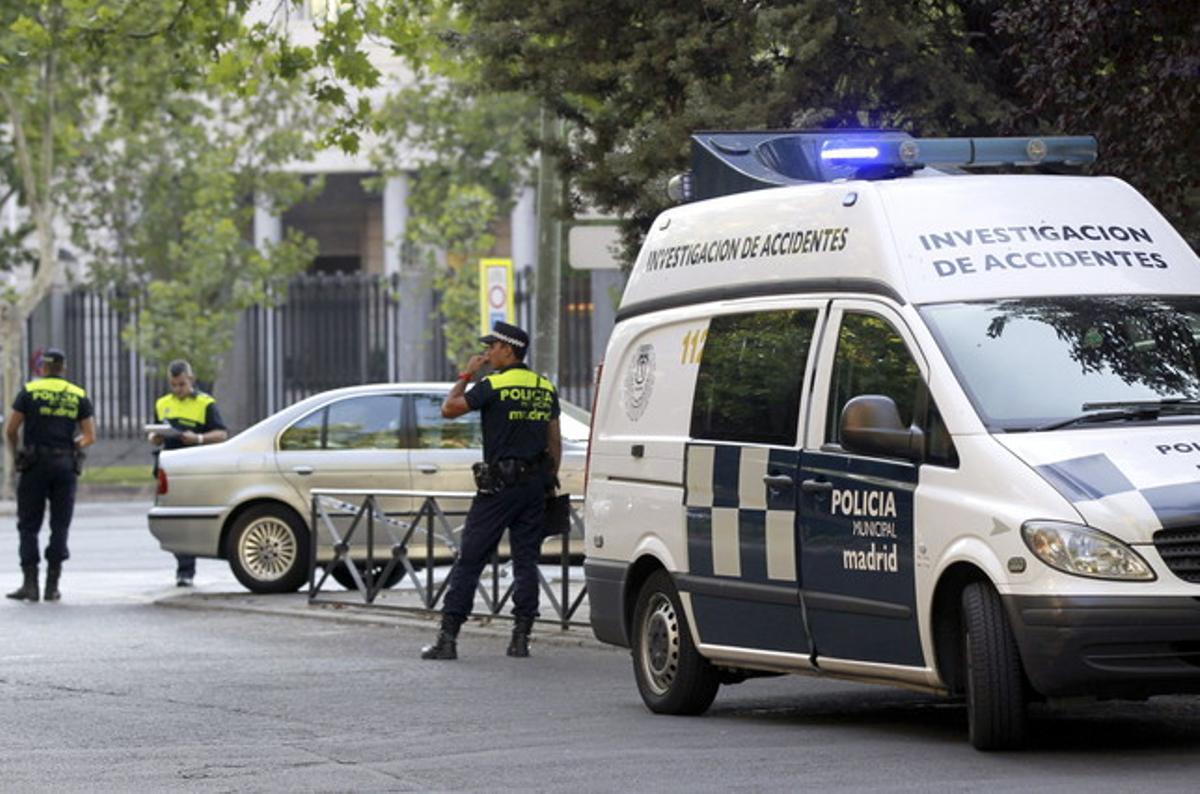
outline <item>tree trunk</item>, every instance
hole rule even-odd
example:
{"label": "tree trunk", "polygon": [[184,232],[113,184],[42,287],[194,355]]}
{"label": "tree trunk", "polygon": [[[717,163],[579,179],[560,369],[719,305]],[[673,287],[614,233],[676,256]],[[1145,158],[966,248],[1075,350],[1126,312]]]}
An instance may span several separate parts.
{"label": "tree trunk", "polygon": [[[7,416],[18,391],[23,385],[23,365],[22,360],[24,324],[19,317],[15,307],[9,305],[0,307],[0,339],[5,340],[0,352],[0,372],[3,378],[2,398],[3,402],[3,414]],[[5,441],[3,456],[4,481],[0,487],[0,497],[10,501],[15,495],[15,485],[12,450]]]}

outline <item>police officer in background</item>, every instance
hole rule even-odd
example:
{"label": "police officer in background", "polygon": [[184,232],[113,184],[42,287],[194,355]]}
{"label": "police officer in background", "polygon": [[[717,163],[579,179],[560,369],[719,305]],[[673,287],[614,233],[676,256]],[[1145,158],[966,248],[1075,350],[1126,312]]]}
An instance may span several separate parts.
{"label": "police officer in background", "polygon": [[[189,362],[179,359],[168,364],[169,392],[156,401],[155,418],[157,422],[169,424],[178,433],[170,436],[155,433],[150,436],[151,442],[167,450],[220,442],[227,438],[228,434],[213,397],[196,389],[194,372]],[[182,587],[189,587],[193,584],[197,559],[191,555],[177,554],[176,585]]]}
{"label": "police officer in background", "polygon": [[[473,356],[442,403],[442,416],[453,419],[475,409],[481,411],[484,462],[475,464],[477,490],[464,524],[461,548],[450,575],[437,642],[422,649],[422,659],[457,659],[456,640],[460,627],[470,613],[481,573],[507,527],[513,564],[514,581],[513,600],[514,627],[507,655],[527,658],[532,624],[538,613],[539,587],[536,567],[542,541],[546,493],[556,485],[561,453],[558,396],[552,382],[528,369],[523,363],[529,342],[527,332],[509,323],[495,322],[492,332],[479,340],[487,346],[485,353]],[[466,392],[467,384],[486,363],[494,370]]]}
{"label": "police officer in background", "polygon": [[35,603],[39,600],[38,579],[40,561],[38,539],[47,501],[50,505],[50,538],[45,553],[48,566],[44,597],[48,602],[60,600],[59,585],[62,565],[69,557],[67,540],[74,507],[77,478],[82,466],[82,450],[95,441],[95,430],[92,404],[83,389],[65,380],[66,365],[64,353],[55,347],[42,352],[41,375],[28,382],[16,397],[5,430],[6,439],[13,452],[19,478],[17,490],[19,553],[23,577],[23,585],[6,597]]}

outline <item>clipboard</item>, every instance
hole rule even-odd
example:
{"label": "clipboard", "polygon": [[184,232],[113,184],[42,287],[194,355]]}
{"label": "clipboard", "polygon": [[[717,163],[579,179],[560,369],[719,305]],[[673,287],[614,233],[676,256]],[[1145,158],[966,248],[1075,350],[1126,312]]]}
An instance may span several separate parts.
{"label": "clipboard", "polygon": [[166,423],[151,423],[145,425],[143,429],[147,434],[157,434],[161,436],[165,439],[171,438],[175,438],[181,435],[181,431]]}

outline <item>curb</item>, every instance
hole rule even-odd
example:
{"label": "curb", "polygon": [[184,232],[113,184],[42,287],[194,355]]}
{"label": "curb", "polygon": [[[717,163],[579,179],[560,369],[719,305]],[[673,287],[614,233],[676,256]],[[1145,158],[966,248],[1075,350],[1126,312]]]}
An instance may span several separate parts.
{"label": "curb", "polygon": [[[276,600],[280,596],[256,596],[237,594],[214,594],[188,593],[168,596],[153,601],[153,605],[166,608],[199,611],[223,610],[268,616],[330,621],[347,624],[359,624],[383,627],[417,629],[431,631],[436,629],[440,613],[423,614],[389,608],[385,614],[378,608],[350,603],[308,603],[306,598],[268,604],[260,603],[265,599]],[[549,623],[536,623],[534,629],[535,642],[557,646],[584,647],[605,651],[625,653],[626,649],[602,643],[593,636],[588,628],[566,630]],[[511,623],[506,617],[472,616],[462,627],[463,633],[508,637]]]}

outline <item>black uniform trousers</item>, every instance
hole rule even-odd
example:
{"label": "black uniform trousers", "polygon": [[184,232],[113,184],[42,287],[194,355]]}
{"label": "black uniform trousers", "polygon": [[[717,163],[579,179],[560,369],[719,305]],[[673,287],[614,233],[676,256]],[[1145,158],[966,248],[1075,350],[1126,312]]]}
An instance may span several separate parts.
{"label": "black uniform trousers", "polygon": [[542,478],[534,476],[525,482],[509,487],[497,494],[476,494],[464,524],[460,554],[451,571],[443,608],[445,614],[464,619],[471,613],[476,589],[483,569],[490,559],[507,527],[514,577],[513,600],[513,614],[517,617],[534,618],[538,616],[539,585],[537,575],[537,563],[544,531],[545,486]]}
{"label": "black uniform trousers", "polygon": [[68,532],[73,514],[77,479],[72,452],[64,449],[61,453],[39,453],[37,460],[30,468],[20,474],[17,491],[19,553],[21,566],[36,566],[39,562],[38,538],[48,500],[50,507],[50,536],[44,557],[50,564],[58,564],[69,559]]}

